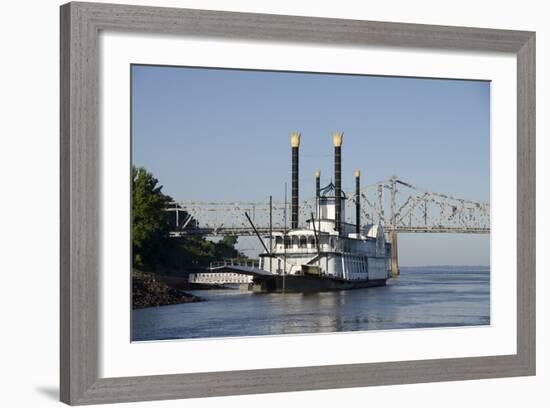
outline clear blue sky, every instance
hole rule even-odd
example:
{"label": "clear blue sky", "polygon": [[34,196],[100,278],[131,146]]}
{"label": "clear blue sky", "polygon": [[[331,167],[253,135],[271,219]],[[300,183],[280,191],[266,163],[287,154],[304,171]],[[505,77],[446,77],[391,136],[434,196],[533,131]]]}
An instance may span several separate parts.
{"label": "clear blue sky", "polygon": [[[300,194],[303,199],[314,195],[314,171],[320,168],[324,184],[332,178],[333,166],[331,133],[336,130],[344,131],[343,158],[343,188],[353,190],[353,171],[359,167],[366,176],[362,182],[369,184],[396,175],[421,187],[474,200],[489,202],[490,182],[490,83],[481,81],[444,80],[364,76],[291,73],[133,65],[132,70],[133,163],[145,167],[156,176],[164,187],[163,191],[178,200],[265,201],[270,194],[277,200],[283,200],[284,182],[290,182],[290,131],[302,132],[300,164]],[[400,236],[399,254],[402,265],[464,264],[469,265],[489,265],[489,236],[412,234]]]}

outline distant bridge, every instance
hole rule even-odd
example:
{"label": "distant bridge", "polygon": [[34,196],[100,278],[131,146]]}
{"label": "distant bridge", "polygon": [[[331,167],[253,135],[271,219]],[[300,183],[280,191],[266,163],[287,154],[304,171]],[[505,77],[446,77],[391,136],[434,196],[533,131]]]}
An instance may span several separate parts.
{"label": "distant bridge", "polygon": [[[451,195],[434,192],[419,188],[396,177],[364,187],[360,195],[362,224],[371,224],[380,222],[388,233],[490,233],[490,207],[488,203],[473,201]],[[175,214],[171,219],[172,228],[170,235],[174,237],[189,235],[216,236],[245,236],[255,234],[244,214],[249,213],[259,233],[266,235],[270,232],[284,232],[290,228],[290,203],[266,202],[195,202],[181,201],[172,203],[166,210]],[[301,227],[315,210],[316,198],[300,201],[299,218]],[[346,222],[354,224],[356,195],[348,194],[345,207]]]}

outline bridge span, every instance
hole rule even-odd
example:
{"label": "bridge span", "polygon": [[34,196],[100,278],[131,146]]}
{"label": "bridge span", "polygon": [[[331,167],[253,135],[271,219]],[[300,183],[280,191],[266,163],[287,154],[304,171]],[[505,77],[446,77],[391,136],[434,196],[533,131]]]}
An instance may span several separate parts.
{"label": "bridge span", "polygon": [[[367,186],[362,189],[359,197],[355,194],[348,194],[345,203],[345,221],[351,223],[355,223],[355,203],[358,197],[361,201],[361,219],[363,224],[374,224],[381,223],[390,236],[399,233],[464,233],[483,234],[490,233],[490,207],[488,203],[474,201],[451,195],[431,191],[417,187],[396,177]],[[273,202],[269,198],[262,202],[200,202],[180,201],[174,202],[165,210],[172,214],[170,221],[172,226],[170,236],[177,237],[189,235],[212,236],[243,236],[254,235],[254,231],[244,214],[248,213],[260,234],[268,235],[272,232],[284,232],[290,230],[290,204],[283,202]],[[311,198],[300,202],[299,211],[302,223],[315,213],[316,198]]]}

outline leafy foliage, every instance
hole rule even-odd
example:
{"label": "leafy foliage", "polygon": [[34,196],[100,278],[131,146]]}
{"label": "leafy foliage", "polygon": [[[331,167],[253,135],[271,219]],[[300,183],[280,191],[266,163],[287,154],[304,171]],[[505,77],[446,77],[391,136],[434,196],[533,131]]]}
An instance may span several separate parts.
{"label": "leafy foliage", "polygon": [[[176,268],[203,267],[207,267],[211,262],[229,258],[240,258],[245,259],[244,255],[234,248],[234,244],[230,244],[223,240],[218,242],[214,242],[207,240],[202,237],[192,236],[187,237],[170,239],[169,248],[165,253],[163,259],[166,265]],[[231,242],[236,242],[236,239]]]}
{"label": "leafy foliage", "polygon": [[158,180],[144,168],[132,167],[132,235],[133,263],[134,267],[154,270],[160,266],[178,269],[209,266],[210,262],[227,258],[246,258],[234,247],[237,242],[237,237],[225,237],[217,242],[207,241],[204,237],[192,236],[177,238],[169,238],[168,234],[170,227],[169,218],[171,214],[164,210],[173,199],[162,193],[162,186],[158,184]]}
{"label": "leafy foliage", "polygon": [[168,226],[166,214],[164,209],[172,199],[162,193],[162,186],[158,186],[158,180],[154,178],[152,174],[148,172],[143,168],[137,168],[133,165],[132,170],[132,242],[134,258],[133,262],[135,266],[153,265],[159,261],[159,257],[162,247],[166,243],[168,236]]}

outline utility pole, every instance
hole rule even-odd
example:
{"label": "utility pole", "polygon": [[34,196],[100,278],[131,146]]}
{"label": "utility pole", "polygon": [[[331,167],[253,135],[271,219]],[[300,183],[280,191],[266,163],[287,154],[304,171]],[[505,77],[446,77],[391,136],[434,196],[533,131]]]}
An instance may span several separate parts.
{"label": "utility pole", "polygon": [[[273,251],[272,240],[272,233],[273,235],[272,226],[272,197],[270,194],[269,201],[269,206],[270,210],[269,215],[269,237],[270,253],[271,255]],[[272,257],[270,254],[269,263],[269,268],[271,274],[272,272]]]}
{"label": "utility pole", "polygon": [[392,177],[390,182],[391,184],[391,226],[395,231],[396,223],[396,192],[397,194],[396,185],[396,176]]}
{"label": "utility pole", "polygon": [[[320,233],[320,220],[321,216],[320,203],[320,179],[321,173],[318,169],[315,174],[316,186],[316,206],[317,206],[316,210],[318,227],[317,229]],[[318,262],[319,274],[321,270],[320,244],[320,238],[315,231],[315,220],[312,214],[312,223],[316,237],[315,237],[318,253]]]}
{"label": "utility pole", "polygon": [[356,239],[360,239],[361,228],[360,199],[360,171],[358,168],[355,172],[355,176],[356,188],[355,196],[356,218]]}
{"label": "utility pole", "polygon": [[285,194],[284,205],[284,231],[283,242],[284,254],[283,258],[284,260],[283,264],[284,268],[283,267],[282,288],[282,293],[286,292],[285,291],[285,287],[286,267],[286,257],[287,235],[287,184],[285,181],[284,196]]}

